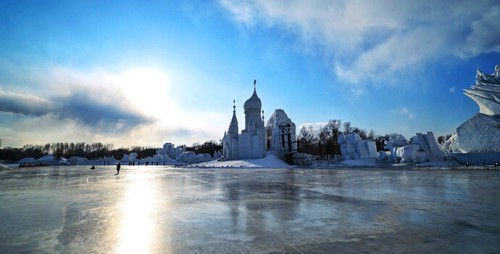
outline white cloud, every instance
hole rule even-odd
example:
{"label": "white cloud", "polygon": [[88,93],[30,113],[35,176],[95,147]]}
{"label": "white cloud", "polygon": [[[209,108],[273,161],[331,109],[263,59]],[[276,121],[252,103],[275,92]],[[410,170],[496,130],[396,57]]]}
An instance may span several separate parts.
{"label": "white cloud", "polygon": [[[355,60],[347,65],[337,61],[336,68],[336,73],[339,78],[354,84],[359,84],[366,81],[385,82],[391,82],[395,78],[404,79],[404,74],[398,73],[402,70],[410,70],[417,65],[421,64],[425,59],[429,59],[435,56],[438,48],[442,47],[443,42],[437,41],[437,35],[421,29],[417,29],[401,34],[396,34],[371,49],[359,54]],[[435,42],[422,48],[420,39],[427,39]]]}
{"label": "white cloud", "polygon": [[369,1],[316,0],[306,1],[277,1],[255,0],[241,1],[219,0],[220,4],[229,12],[236,21],[246,25],[253,26],[260,23],[269,26],[279,27],[288,32],[297,35],[307,46],[320,45],[332,60],[334,72],[340,80],[353,84],[363,84],[370,82],[385,84],[396,78],[403,81],[406,73],[425,65],[429,61],[448,56],[466,58],[473,57],[486,52],[500,52],[500,27],[497,22],[500,18],[500,7],[495,0],[483,1],[403,1],[391,0]]}
{"label": "white cloud", "polygon": [[415,119],[415,115],[407,108],[405,107],[401,107],[391,110],[391,113],[394,114],[406,117],[411,120]]}
{"label": "white cloud", "polygon": [[456,87],[451,87],[449,90],[450,93],[455,93],[456,89]]}
{"label": "white cloud", "polygon": [[243,23],[247,25],[253,25],[255,20],[254,19],[254,12],[257,10],[254,10],[252,5],[249,3],[241,2],[237,2],[229,0],[220,0],[220,4],[225,8],[231,12],[236,20]]}
{"label": "white cloud", "polygon": [[456,52],[457,55],[463,58],[467,58],[486,52],[500,52],[500,28],[499,24],[500,16],[500,6],[498,3],[483,11],[485,12],[478,19],[473,21],[470,26],[472,31],[467,35],[466,40],[463,46],[458,48]]}

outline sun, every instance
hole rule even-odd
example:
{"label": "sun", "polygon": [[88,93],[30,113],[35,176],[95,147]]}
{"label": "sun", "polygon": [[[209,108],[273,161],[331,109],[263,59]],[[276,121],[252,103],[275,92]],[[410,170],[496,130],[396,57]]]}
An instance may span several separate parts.
{"label": "sun", "polygon": [[169,75],[159,69],[149,68],[134,68],[125,71],[119,74],[117,81],[126,99],[132,103],[136,110],[147,115],[159,117],[165,110],[165,108],[170,106],[170,95],[169,93],[170,79]]}

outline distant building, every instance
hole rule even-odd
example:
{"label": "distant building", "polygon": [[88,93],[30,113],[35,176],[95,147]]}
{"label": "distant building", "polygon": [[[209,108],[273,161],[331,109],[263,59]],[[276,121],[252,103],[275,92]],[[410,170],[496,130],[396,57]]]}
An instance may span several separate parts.
{"label": "distant building", "polygon": [[238,123],[236,115],[236,107],[233,100],[233,115],[227,132],[225,132],[223,139],[223,155],[225,160],[248,159],[254,159],[263,158],[266,156],[267,146],[266,130],[264,126],[264,120],[262,114],[262,103],[256,92],[256,81],[254,81],[254,91],[251,97],[244,103],[245,123],[245,129],[238,135]]}

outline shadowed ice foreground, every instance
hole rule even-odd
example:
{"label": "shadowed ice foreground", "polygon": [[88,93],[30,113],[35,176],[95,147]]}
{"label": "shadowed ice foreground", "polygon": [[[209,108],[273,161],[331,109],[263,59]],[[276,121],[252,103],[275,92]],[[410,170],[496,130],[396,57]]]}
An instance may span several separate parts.
{"label": "shadowed ice foreground", "polygon": [[500,251],[500,171],[352,169],[187,169],[156,167],[123,167],[120,175],[114,176],[115,168],[102,166],[90,171],[87,167],[53,167],[7,170],[0,171],[0,250],[4,253],[45,253],[50,252],[73,253],[302,253],[391,252],[414,253],[442,252],[459,253],[488,253]]}

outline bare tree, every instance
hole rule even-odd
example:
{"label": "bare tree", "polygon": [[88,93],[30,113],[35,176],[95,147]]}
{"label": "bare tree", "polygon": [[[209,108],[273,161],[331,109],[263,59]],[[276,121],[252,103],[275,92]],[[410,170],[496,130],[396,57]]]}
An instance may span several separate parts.
{"label": "bare tree", "polygon": [[344,128],[344,133],[348,134],[352,133],[353,129],[350,122],[344,122],[343,126]]}
{"label": "bare tree", "polygon": [[367,139],[367,135],[366,130],[362,129],[360,129],[357,127],[351,127],[352,129],[352,133],[358,133],[361,139],[365,140]]}
{"label": "bare tree", "polygon": [[316,154],[316,150],[318,139],[316,132],[313,126],[311,125],[309,126],[304,126],[300,129],[299,134],[297,138],[298,144],[298,151],[312,154]]}
{"label": "bare tree", "polygon": [[324,159],[324,155],[330,154],[330,152],[328,148],[328,143],[330,142],[331,138],[331,133],[327,125],[326,127],[321,127],[319,128],[318,137],[318,144],[319,154],[322,159]]}
{"label": "bare tree", "polygon": [[368,139],[370,140],[374,140],[376,139],[376,135],[374,131],[372,130],[374,129],[371,129],[367,136]]}

